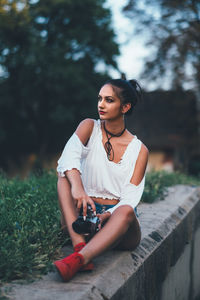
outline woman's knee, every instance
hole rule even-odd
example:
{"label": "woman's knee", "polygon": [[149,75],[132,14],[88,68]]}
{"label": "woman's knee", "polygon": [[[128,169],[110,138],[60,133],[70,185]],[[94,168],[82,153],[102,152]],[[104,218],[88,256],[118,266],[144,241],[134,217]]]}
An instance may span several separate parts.
{"label": "woman's knee", "polygon": [[136,217],[134,211],[132,207],[128,205],[123,205],[119,207],[112,213],[118,215],[122,218],[127,222],[128,221],[129,223],[133,222]]}

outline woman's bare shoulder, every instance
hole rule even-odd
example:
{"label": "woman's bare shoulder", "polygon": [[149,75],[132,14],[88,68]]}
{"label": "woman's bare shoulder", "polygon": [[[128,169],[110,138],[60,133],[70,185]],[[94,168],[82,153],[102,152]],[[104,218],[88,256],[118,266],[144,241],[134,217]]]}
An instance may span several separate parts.
{"label": "woman's bare shoulder", "polygon": [[141,154],[148,156],[149,152],[149,151],[147,147],[143,142],[141,145],[141,151],[139,151],[143,153]]}
{"label": "woman's bare shoulder", "polygon": [[80,122],[80,123],[77,128],[75,132],[76,133],[83,144],[86,145],[92,133],[94,125],[95,120],[93,119],[91,119],[87,118]]}
{"label": "woman's bare shoulder", "polygon": [[132,141],[135,137],[129,130],[126,130],[126,132],[125,137],[128,142],[128,143]]}
{"label": "woman's bare shoulder", "polygon": [[77,128],[77,130],[80,129],[93,129],[94,124],[95,120],[93,119],[87,118],[80,122]]}

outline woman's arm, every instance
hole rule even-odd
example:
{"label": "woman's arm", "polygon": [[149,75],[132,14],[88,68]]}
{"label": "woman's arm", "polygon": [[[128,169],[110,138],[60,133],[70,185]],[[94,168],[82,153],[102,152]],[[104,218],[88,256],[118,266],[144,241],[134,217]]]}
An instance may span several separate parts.
{"label": "woman's arm", "polygon": [[94,123],[94,121],[90,119],[86,119],[80,123],[76,131],[70,138],[67,142],[65,146],[61,156],[58,161],[58,165],[57,170],[58,174],[62,177],[66,177],[65,172],[73,169],[77,169],[81,174],[81,160],[84,155],[86,155],[89,150],[89,148],[85,147],[84,144],[86,144],[90,137],[93,129]]}
{"label": "woman's arm", "polygon": [[75,169],[71,169],[73,170],[67,171],[65,172],[66,176],[68,179],[71,185],[71,190],[72,196],[76,203],[76,207],[77,207],[79,211],[82,206],[83,208],[83,216],[86,216],[87,214],[87,204],[90,204],[94,212],[96,212],[96,208],[94,203],[92,199],[86,194],[81,178],[79,171]]}
{"label": "woman's arm", "polygon": [[131,183],[137,186],[139,185],[143,178],[145,173],[148,160],[148,158],[149,152],[147,148],[143,143],[141,146],[141,149],[137,160],[136,163],[133,175],[132,176],[130,182]]}
{"label": "woman's arm", "polygon": [[[81,169],[76,166],[80,165],[81,153],[83,145],[84,145],[86,145],[92,133],[94,122],[92,119],[86,119],[80,123],[75,132],[75,134],[79,137],[77,138],[76,136],[76,142],[78,143],[75,148],[76,149],[72,149],[72,146],[66,147],[66,152],[63,158],[62,158],[64,162],[63,165],[65,165],[65,161],[66,161],[71,158],[70,157],[70,153],[71,154],[72,158],[71,157],[72,162],[70,162],[70,168],[63,172],[69,181],[71,185],[71,190],[72,196],[74,199],[76,203],[77,208],[80,209],[81,206],[83,206],[83,215],[86,216],[87,208],[87,203],[89,203],[92,207],[95,212],[96,209],[93,200],[86,194],[81,178],[79,169]],[[76,153],[76,161],[78,161],[74,163],[74,169],[73,166],[73,155],[74,154],[69,151]],[[83,144],[82,146],[81,143]]]}

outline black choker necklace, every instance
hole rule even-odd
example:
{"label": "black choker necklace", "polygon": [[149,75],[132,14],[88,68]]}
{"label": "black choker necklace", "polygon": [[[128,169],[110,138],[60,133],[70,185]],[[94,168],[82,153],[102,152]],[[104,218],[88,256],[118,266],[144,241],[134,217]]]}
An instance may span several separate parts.
{"label": "black choker necklace", "polygon": [[[112,146],[111,142],[110,144],[110,139],[113,137],[118,137],[122,136],[126,129],[126,125],[124,128],[120,133],[116,134],[114,134],[108,131],[105,126],[105,121],[103,124],[105,132],[106,132],[107,140],[104,145],[107,155],[109,161],[113,161],[114,159],[114,152]],[[109,136],[110,134],[110,138]]]}

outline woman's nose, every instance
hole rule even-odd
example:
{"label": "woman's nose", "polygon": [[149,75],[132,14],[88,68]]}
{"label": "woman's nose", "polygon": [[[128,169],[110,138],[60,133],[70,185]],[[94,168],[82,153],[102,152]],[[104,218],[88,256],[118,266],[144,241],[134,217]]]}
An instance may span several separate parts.
{"label": "woman's nose", "polygon": [[100,100],[98,105],[100,109],[101,108],[104,107],[104,100],[102,100],[104,99]]}

